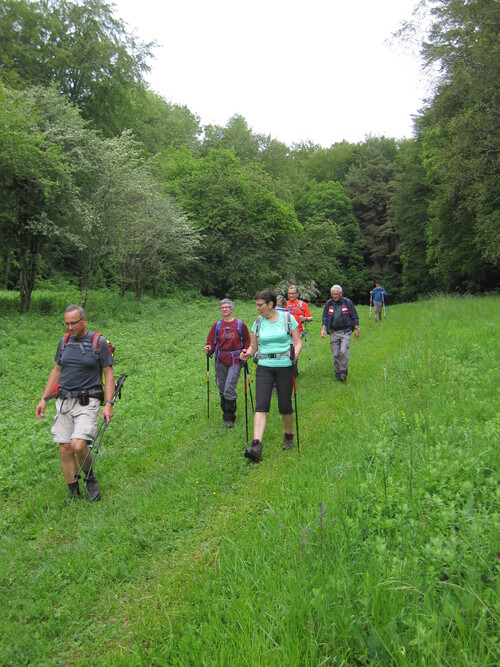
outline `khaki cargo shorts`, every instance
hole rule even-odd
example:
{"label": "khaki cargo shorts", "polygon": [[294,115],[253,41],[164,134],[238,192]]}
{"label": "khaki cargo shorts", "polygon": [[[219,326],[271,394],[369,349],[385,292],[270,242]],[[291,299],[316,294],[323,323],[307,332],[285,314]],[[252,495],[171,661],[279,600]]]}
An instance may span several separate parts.
{"label": "khaki cargo shorts", "polygon": [[59,397],[56,401],[56,414],[51,431],[55,443],[70,443],[72,439],[79,439],[89,441],[94,440],[97,432],[97,426],[99,414],[100,402],[98,398],[90,398],[88,405],[82,407],[76,398],[59,399]]}

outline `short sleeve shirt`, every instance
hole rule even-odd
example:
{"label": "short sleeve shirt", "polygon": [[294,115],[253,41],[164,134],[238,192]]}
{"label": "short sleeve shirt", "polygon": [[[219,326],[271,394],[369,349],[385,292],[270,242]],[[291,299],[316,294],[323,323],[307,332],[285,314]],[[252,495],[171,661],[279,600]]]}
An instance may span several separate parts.
{"label": "short sleeve shirt", "polygon": [[[285,316],[283,312],[278,311],[278,319],[274,322],[269,322],[266,318],[262,317],[259,330],[260,354],[281,354],[286,353],[290,350],[291,338],[287,332]],[[260,359],[258,363],[263,366],[274,367],[287,367],[293,365],[288,355],[275,359]],[[290,316],[290,327],[292,331],[298,327],[298,323],[294,317]],[[255,333],[256,322],[252,327],[252,332]]]}
{"label": "short sleeve shirt", "polygon": [[99,361],[97,360],[92,347],[93,332],[87,332],[82,338],[75,340],[70,335],[63,350],[64,337],[60,340],[54,361],[62,367],[59,383],[60,388],[73,391],[79,389],[90,389],[102,386],[102,368],[112,366],[114,361],[105,338],[100,336],[98,342],[98,351]]}

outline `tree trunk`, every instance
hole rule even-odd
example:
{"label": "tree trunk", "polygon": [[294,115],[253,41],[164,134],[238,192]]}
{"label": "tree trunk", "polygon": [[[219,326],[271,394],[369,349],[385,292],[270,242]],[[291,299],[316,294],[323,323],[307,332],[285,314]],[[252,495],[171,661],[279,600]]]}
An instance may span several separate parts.
{"label": "tree trunk", "polygon": [[4,254],[4,276],[3,280],[4,288],[6,291],[8,289],[8,285],[10,272],[11,260],[11,254],[9,250],[6,250]]}
{"label": "tree trunk", "polygon": [[38,243],[34,240],[30,240],[27,247],[22,248],[20,255],[20,277],[19,281],[20,299],[20,312],[23,313],[30,311],[31,301],[31,297],[34,287],[36,277],[38,262]]}

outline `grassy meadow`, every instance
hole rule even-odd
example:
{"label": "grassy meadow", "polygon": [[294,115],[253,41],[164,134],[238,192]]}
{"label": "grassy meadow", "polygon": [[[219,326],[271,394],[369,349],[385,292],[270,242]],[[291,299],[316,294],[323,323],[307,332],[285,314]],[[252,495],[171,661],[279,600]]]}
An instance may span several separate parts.
{"label": "grassy meadow", "polygon": [[[91,295],[87,307],[89,329],[103,332],[116,346],[116,375],[129,374],[112,423],[106,432],[95,467],[102,489],[102,502],[65,504],[67,490],[49,430],[55,407],[50,402],[45,420],[38,422],[33,414],[53,363],[65,305],[78,299],[76,292],[36,291],[31,313],[20,316],[15,295],[0,293],[0,665],[159,666],[234,666],[497,665],[499,661],[499,561],[500,297],[438,297],[420,302],[387,307],[387,318],[375,326],[367,305],[359,307],[361,338],[352,341],[349,377],[345,385],[333,382],[333,365],[328,341],[320,339],[321,309],[312,307],[314,321],[308,331],[311,365],[304,346],[297,385],[301,453],[281,450],[282,430],[275,399],[268,419],[262,464],[251,464],[242,456],[246,445],[243,379],[240,383],[236,427],[228,431],[223,425],[214,381],[210,385],[210,420],[207,416],[206,359],[202,350],[210,326],[219,316],[218,301],[189,295],[139,302],[104,292]],[[251,325],[256,316],[254,302],[237,303],[235,314]]]}

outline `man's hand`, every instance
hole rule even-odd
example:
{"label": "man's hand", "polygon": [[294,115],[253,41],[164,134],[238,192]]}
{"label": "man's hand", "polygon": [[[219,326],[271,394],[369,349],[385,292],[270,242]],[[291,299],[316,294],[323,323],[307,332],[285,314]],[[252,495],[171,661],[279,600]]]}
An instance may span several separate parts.
{"label": "man's hand", "polygon": [[323,325],[321,329],[320,334],[321,338],[325,338],[326,331],[326,327]]}
{"label": "man's hand", "polygon": [[43,419],[45,416],[45,412],[46,402],[44,398],[42,398],[38,405],[36,407],[36,418],[39,419]]}
{"label": "man's hand", "polygon": [[102,412],[102,419],[105,420],[107,425],[109,424],[112,418],[114,413],[113,410],[113,406],[110,402],[106,402]]}

